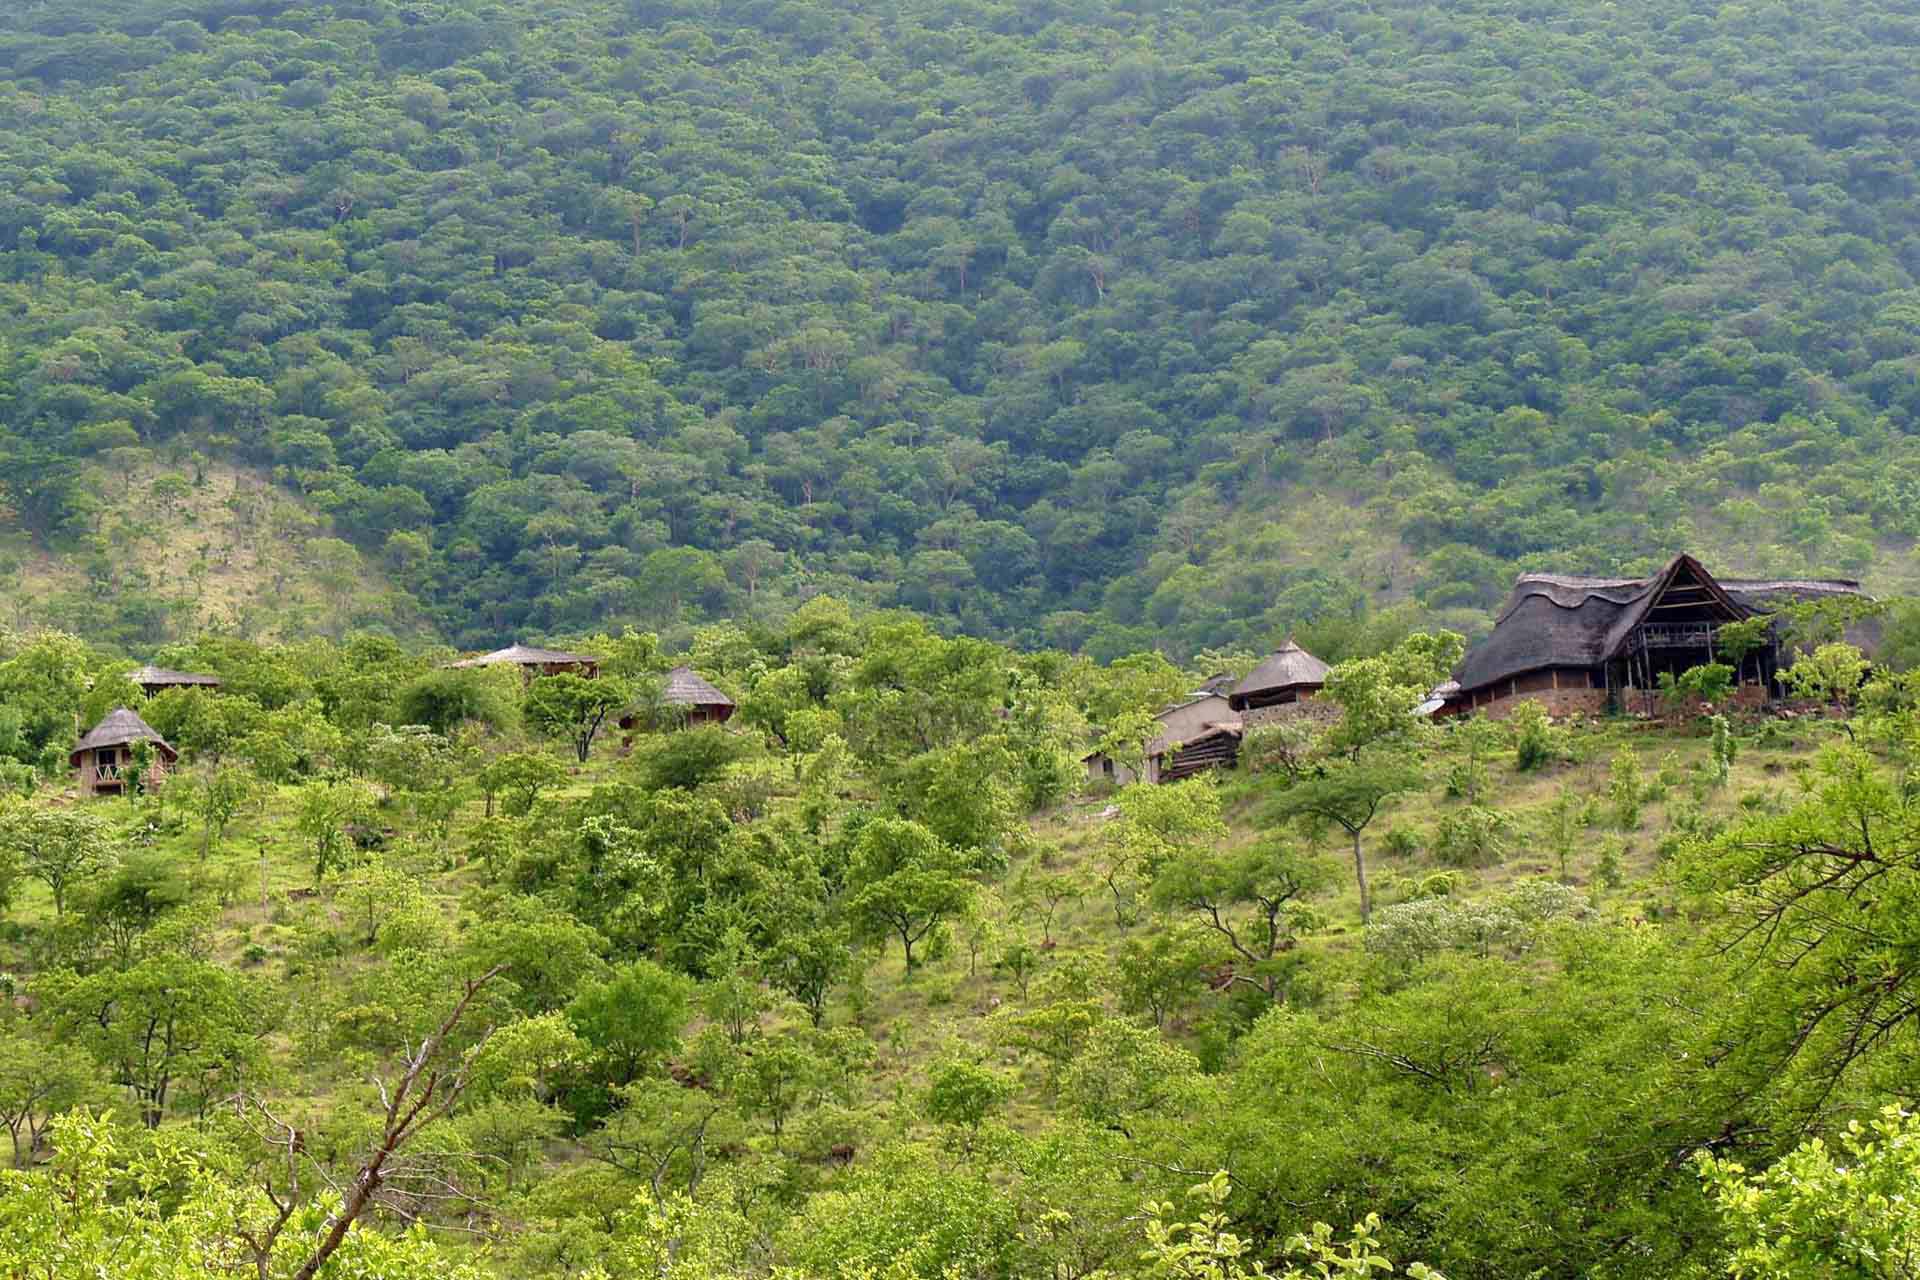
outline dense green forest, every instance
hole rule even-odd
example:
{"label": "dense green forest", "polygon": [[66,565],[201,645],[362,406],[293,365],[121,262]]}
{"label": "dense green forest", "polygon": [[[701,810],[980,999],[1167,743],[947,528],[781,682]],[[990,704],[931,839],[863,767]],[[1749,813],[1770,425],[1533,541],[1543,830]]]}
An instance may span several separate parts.
{"label": "dense green forest", "polygon": [[551,6],[460,0],[28,0],[0,16],[0,480],[12,517],[0,564],[21,572],[49,553],[75,571],[16,612],[136,648],[197,631],[189,582],[135,545],[179,517],[172,498],[129,508],[121,476],[189,492],[217,465],[270,473],[332,530],[330,578],[379,584],[309,627],[372,626],[469,645],[635,624],[684,640],[702,619],[779,616],[815,593],[915,609],[974,635],[1095,652],[1242,646],[1379,601],[1414,601],[1463,628],[1497,598],[1516,565],[1631,571],[1685,546],[1729,571],[1851,574],[1906,588],[1920,516],[1914,148],[1920,18],[1895,0],[1707,5],[1688,0],[1196,4],[937,0],[584,0]]}
{"label": "dense green forest", "polygon": [[[1771,2],[958,0],[17,0],[0,7],[0,1264],[0,1277],[148,1280],[1217,1280],[1391,1275],[1509,1280],[1913,1280],[1920,1247],[1920,610],[1889,607],[1874,665],[1831,629],[1791,658],[1788,704],[1736,711],[1722,666],[1688,672],[1653,717],[1429,721],[1416,710],[1522,567],[1631,573],[1687,549],[1726,573],[1861,576],[1881,599],[1920,589],[1920,208],[1914,182],[1920,22],[1907,0]],[[1093,750],[1138,765],[1154,712],[1292,632],[1333,665],[1316,715],[1247,732],[1233,770],[1116,791],[1085,765]],[[150,725],[107,797],[82,797],[69,755],[79,734],[124,706]],[[518,637],[601,656],[596,679],[443,665]],[[726,724],[688,726],[664,680],[686,663],[737,704]],[[128,679],[135,658],[222,681],[148,696]]]}
{"label": "dense green forest", "polygon": [[[1143,715],[1196,678],[1154,655],[1111,664],[1011,649],[819,597],[776,628],[705,627],[685,655],[636,632],[598,638],[599,678],[451,668],[375,634],[277,647],[213,636],[160,653],[226,683],[141,697],[121,660],[58,632],[0,638],[0,1127],[0,1274],[46,1280],[423,1280],[1247,1280],[1254,1275],[1551,1278],[1814,1280],[1909,1277],[1920,1241],[1920,1127],[1903,1113],[1920,1081],[1914,901],[1920,878],[1920,681],[1829,643],[1792,667],[1793,711],[1711,714],[1728,674],[1672,698],[1665,718],[1554,724],[1529,703],[1507,720],[1432,723],[1413,711],[1459,638],[1383,635],[1327,678],[1336,717],[1254,730],[1235,771],[1112,792],[1080,763],[1090,741],[1138,761]],[[145,745],[125,797],[75,797],[64,726],[131,705],[182,751],[170,772]],[[661,672],[689,658],[739,704],[728,724],[685,728],[661,699]]]}

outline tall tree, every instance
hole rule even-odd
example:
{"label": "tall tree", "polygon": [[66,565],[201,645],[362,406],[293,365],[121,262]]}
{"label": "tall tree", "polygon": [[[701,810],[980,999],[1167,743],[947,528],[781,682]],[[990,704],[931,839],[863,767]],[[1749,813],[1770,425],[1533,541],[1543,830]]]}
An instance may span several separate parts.
{"label": "tall tree", "polygon": [[607,720],[629,706],[633,700],[632,688],[626,681],[605,675],[592,679],[565,673],[537,678],[528,689],[523,710],[529,722],[551,736],[568,742],[581,764],[589,759],[593,744]]}

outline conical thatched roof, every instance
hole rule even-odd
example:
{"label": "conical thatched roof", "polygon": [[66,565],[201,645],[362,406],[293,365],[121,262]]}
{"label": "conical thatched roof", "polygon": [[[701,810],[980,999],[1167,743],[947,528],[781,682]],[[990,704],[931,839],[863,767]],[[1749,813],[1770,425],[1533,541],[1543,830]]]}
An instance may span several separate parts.
{"label": "conical thatched roof", "polygon": [[134,711],[123,707],[114,710],[82,738],[70,754],[70,764],[77,766],[83,752],[144,741],[154,743],[168,759],[177,759],[177,752],[165,740]]}
{"label": "conical thatched roof", "polygon": [[1318,688],[1323,685],[1330,667],[1289,639],[1235,686],[1232,692],[1232,697],[1241,698],[1277,690],[1298,687]]}
{"label": "conical thatched roof", "polygon": [[700,676],[690,666],[679,666],[667,673],[661,700],[667,704],[693,706],[735,706],[734,702],[720,690]]}
{"label": "conical thatched roof", "polygon": [[543,665],[595,665],[601,660],[596,656],[544,649],[516,643],[508,647],[475,657],[447,664],[454,668],[470,668],[506,664],[526,666]]}
{"label": "conical thatched roof", "polygon": [[126,678],[130,682],[143,688],[196,686],[201,687],[218,687],[222,681],[214,675],[180,672],[147,665],[129,673]]}

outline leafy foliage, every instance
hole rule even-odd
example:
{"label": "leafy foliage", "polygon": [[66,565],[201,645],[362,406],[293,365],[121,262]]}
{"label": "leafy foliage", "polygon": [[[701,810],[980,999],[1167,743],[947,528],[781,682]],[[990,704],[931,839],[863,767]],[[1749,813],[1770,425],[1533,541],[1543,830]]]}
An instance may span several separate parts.
{"label": "leafy foliage", "polygon": [[1916,92],[1902,5],[1882,0],[1760,18],[1697,14],[1678,0],[1463,12],[1409,0],[1382,14],[1302,12],[1257,0],[1220,9],[839,3],[763,9],[592,0],[565,10],[416,10],[395,0],[357,0],[350,10],[60,1],[0,18],[0,111],[11,145],[0,234],[0,477],[16,522],[116,588],[109,600],[74,589],[32,602],[45,622],[96,618],[133,644],[163,639],[195,606],[193,579],[143,568],[143,523],[116,510],[131,461],[149,467],[152,510],[186,510],[211,458],[243,462],[305,498],[309,554],[342,616],[425,624],[462,643],[639,621],[674,634],[731,611],[775,616],[819,589],[924,610],[971,631],[1123,654],[1157,634],[1178,652],[1256,647],[1289,627],[1341,658],[1375,646],[1357,612],[1383,578],[1437,610],[1486,607],[1523,559],[1628,567],[1685,543],[1738,553],[1771,572],[1906,570],[1891,548],[1920,529],[1911,441],[1912,173],[1895,124]]}

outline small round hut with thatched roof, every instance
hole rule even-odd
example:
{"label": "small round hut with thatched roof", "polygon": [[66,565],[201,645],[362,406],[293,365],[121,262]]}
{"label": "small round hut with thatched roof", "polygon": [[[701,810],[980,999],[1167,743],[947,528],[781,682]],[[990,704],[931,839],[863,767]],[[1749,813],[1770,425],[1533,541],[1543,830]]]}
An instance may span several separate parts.
{"label": "small round hut with thatched roof", "polygon": [[1330,669],[1328,665],[1289,638],[1286,642],[1237,684],[1228,696],[1232,710],[1240,713],[1249,727],[1300,713],[1301,704],[1311,702],[1323,686]]}
{"label": "small round hut with thatched roof", "polygon": [[153,774],[163,774],[178,758],[178,752],[134,711],[123,707],[115,709],[81,739],[70,754],[70,763],[76,770],[79,789],[83,795],[124,794],[134,777],[135,747],[140,743],[152,743],[154,758],[148,781],[153,781]]}
{"label": "small round hut with thatched roof", "polygon": [[661,699],[662,703],[671,708],[683,708],[683,723],[689,726],[726,722],[733,714],[737,706],[726,694],[700,676],[689,666],[679,666],[667,673]]}
{"label": "small round hut with thatched roof", "polygon": [[631,749],[635,731],[650,728],[682,728],[725,723],[737,710],[734,701],[688,666],[682,665],[665,674],[657,701],[649,701],[631,708],[618,718],[618,726],[627,735],[623,740],[623,748]]}

